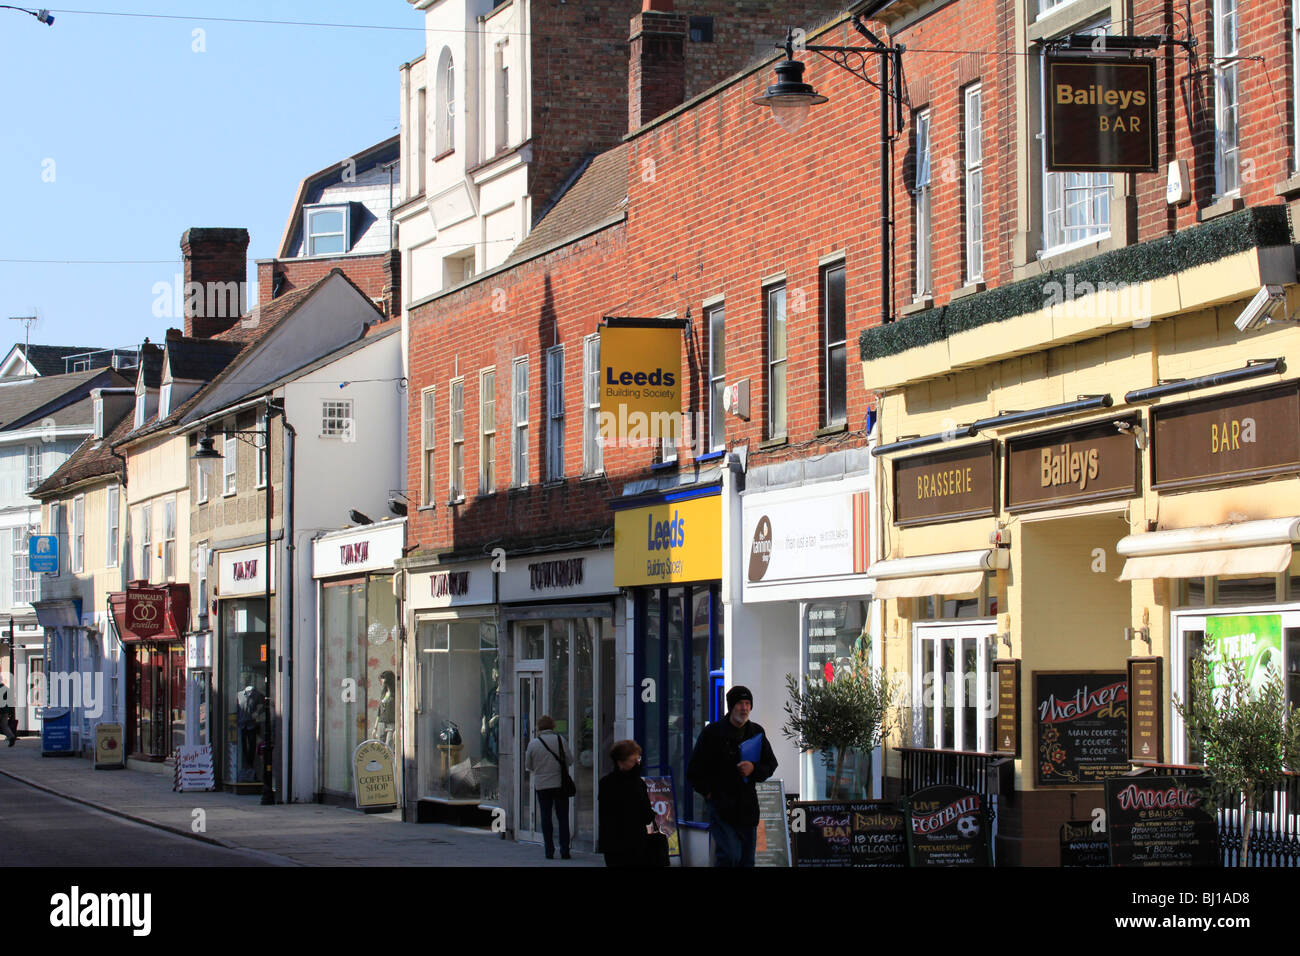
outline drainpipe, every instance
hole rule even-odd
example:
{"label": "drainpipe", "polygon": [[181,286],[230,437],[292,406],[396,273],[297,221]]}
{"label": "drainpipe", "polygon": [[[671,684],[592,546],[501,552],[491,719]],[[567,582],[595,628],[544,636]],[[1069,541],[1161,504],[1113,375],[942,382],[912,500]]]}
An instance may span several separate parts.
{"label": "drainpipe", "polygon": [[285,734],[286,758],[286,803],[293,802],[293,762],[294,758],[293,739],[294,720],[293,715],[294,646],[295,622],[294,597],[296,590],[295,563],[294,510],[296,431],[289,422],[282,405],[281,420],[285,434],[284,477],[285,496],[284,527],[283,539],[286,547],[286,580],[287,639],[284,645],[287,651],[285,675],[287,720]]}

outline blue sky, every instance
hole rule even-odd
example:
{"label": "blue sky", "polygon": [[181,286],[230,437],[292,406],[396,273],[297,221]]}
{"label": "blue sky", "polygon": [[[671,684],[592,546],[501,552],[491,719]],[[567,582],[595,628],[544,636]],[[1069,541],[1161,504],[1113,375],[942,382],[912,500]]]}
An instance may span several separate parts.
{"label": "blue sky", "polygon": [[[0,117],[0,343],[23,341],[23,326],[8,317],[37,314],[32,343],[127,347],[161,339],[181,319],[154,317],[155,283],[172,281],[180,269],[179,237],[190,226],[246,227],[251,234],[249,281],[257,278],[251,260],[274,256],[300,179],[396,133],[399,121],[399,66],[423,53],[422,15],[403,0],[371,0],[364,4],[339,0],[80,0],[75,10],[380,25],[411,28],[389,31],[90,15],[52,7],[53,27],[20,12],[0,9],[0,74],[5,88]],[[68,263],[64,260],[108,260],[105,264]]]}

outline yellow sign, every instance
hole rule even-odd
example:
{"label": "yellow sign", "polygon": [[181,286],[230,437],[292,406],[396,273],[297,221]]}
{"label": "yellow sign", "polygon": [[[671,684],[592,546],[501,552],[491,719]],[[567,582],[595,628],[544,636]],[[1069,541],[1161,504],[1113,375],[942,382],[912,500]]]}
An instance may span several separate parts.
{"label": "yellow sign", "polygon": [[95,769],[116,768],[124,768],[124,751],[122,737],[122,726],[118,723],[98,723],[95,732],[96,746]]}
{"label": "yellow sign", "polygon": [[376,740],[365,740],[356,748],[353,759],[354,783],[357,807],[368,812],[382,811],[394,808],[397,804],[393,754],[384,744]]}
{"label": "yellow sign", "polygon": [[604,327],[600,332],[601,371],[600,388],[601,414],[600,436],[608,441],[654,440],[663,437],[674,438],[681,433],[676,421],[681,417],[681,364],[682,332],[677,328]]}
{"label": "yellow sign", "polygon": [[721,578],[721,536],[722,500],[720,494],[615,512],[615,585],[620,587],[711,580]]}

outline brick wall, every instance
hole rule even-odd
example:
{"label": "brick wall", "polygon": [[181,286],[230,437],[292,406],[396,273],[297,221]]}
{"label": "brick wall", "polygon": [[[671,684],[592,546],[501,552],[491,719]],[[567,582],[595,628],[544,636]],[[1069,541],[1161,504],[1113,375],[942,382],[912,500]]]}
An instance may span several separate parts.
{"label": "brick wall", "polygon": [[365,295],[379,303],[382,312],[391,317],[400,314],[401,303],[400,288],[400,253],[395,250],[378,255],[266,260],[258,262],[258,306],[264,305],[272,300],[278,276],[279,282],[278,296],[308,286],[327,275],[334,268],[340,269]]}

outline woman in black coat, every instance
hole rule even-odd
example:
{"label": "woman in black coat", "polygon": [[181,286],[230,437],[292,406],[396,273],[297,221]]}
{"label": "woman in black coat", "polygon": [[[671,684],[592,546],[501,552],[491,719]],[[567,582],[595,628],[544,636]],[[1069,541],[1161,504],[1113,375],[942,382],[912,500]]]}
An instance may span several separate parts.
{"label": "woman in black coat", "polygon": [[650,865],[647,850],[648,827],[656,818],[641,772],[641,748],[634,740],[622,740],[613,746],[610,754],[616,768],[600,780],[599,789],[600,828],[599,847],[609,867],[644,867]]}

